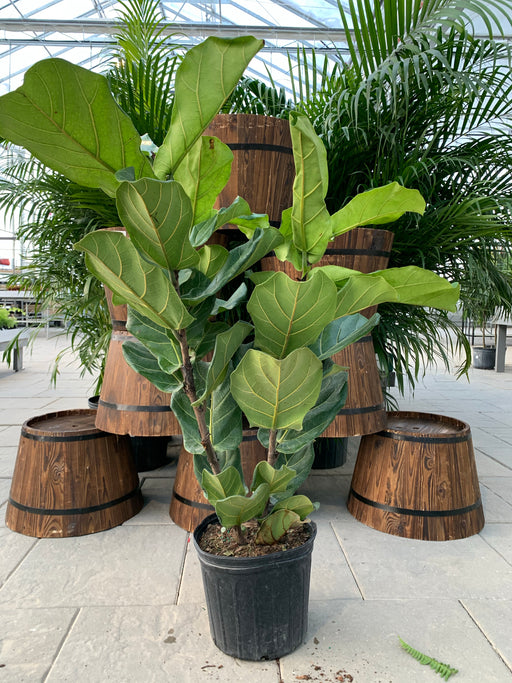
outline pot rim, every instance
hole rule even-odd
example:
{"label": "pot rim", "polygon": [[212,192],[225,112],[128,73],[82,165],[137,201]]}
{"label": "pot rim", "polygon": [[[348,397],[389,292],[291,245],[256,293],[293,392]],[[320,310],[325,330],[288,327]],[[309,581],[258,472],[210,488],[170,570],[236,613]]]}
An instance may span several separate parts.
{"label": "pot rim", "polygon": [[310,530],[310,536],[305,543],[298,547],[254,557],[238,557],[217,555],[206,552],[200,548],[198,541],[207,526],[211,523],[216,521],[220,524],[216,512],[205,518],[195,529],[193,533],[193,541],[201,563],[221,567],[225,567],[231,569],[243,569],[249,567],[253,569],[264,568],[271,564],[282,564],[293,561],[312,552],[313,548],[313,544],[317,533],[317,526],[315,522],[310,521],[306,524]]}

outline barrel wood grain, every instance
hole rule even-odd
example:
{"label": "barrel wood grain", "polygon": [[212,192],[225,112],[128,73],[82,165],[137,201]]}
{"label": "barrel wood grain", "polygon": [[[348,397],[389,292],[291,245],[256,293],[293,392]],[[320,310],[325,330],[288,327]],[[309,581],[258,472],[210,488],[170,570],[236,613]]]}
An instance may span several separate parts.
{"label": "barrel wood grain", "polygon": [[96,428],[115,434],[128,434],[132,436],[171,436],[181,434],[180,426],[170,408],[171,395],[158,390],[151,382],[134,371],[125,361],[121,347],[125,341],[136,341],[126,330],[119,329],[113,331],[105,365],[104,378],[99,400],[96,418]]}
{"label": "barrel wood grain", "polygon": [[469,425],[453,418],[433,414],[409,412],[390,412],[387,427],[378,434],[363,436],[357,458],[347,507],[355,518],[372,528],[391,534],[415,539],[440,541],[464,538],[478,533],[484,527],[484,517]]}
{"label": "barrel wood grain", "polygon": [[247,114],[218,114],[204,133],[217,137],[231,148],[233,159],[230,179],[218,198],[214,208],[228,207],[239,196],[247,201],[253,213],[268,214],[271,226],[279,227],[281,220],[281,212],[292,205],[292,191],[295,172],[291,139],[288,121],[267,116]]}
{"label": "barrel wood grain", "polygon": [[128,437],[122,437],[102,432],[95,427],[95,410],[71,410],[52,413],[32,418],[23,424],[7,509],[6,525],[14,531],[34,537],[70,537],[93,533],[117,526],[136,514],[142,507],[143,502]]}

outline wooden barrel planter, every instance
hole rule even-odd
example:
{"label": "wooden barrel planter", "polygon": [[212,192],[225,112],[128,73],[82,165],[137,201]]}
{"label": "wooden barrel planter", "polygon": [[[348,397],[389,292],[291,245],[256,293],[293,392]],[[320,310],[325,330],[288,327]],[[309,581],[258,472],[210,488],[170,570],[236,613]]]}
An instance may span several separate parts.
{"label": "wooden barrel planter", "polygon": [[[386,414],[376,357],[372,337],[368,335],[334,355],[333,359],[336,363],[349,368],[348,395],[345,405],[322,435],[324,437],[344,437],[371,434],[379,431],[386,426]],[[387,230],[368,228],[356,228],[330,241],[324,256],[315,266],[336,265],[368,273],[386,268],[390,257],[394,234]],[[261,260],[262,270],[284,271],[294,279],[299,279],[300,273],[288,262],[282,262],[272,255]],[[362,310],[361,314],[369,318],[376,312],[377,306]]]}
{"label": "wooden barrel planter", "polygon": [[128,434],[134,437],[161,437],[181,434],[180,425],[170,409],[171,395],[158,390],[151,382],[133,370],[125,361],[121,347],[125,341],[136,341],[134,337],[127,332],[125,327],[126,317],[124,321],[117,319],[113,321],[113,329],[105,366],[104,377],[97,410],[96,425],[101,430],[116,434]]}
{"label": "wooden barrel planter", "polygon": [[78,536],[102,531],[119,525],[139,512],[143,503],[128,437],[105,433],[95,428],[95,410],[70,410],[51,413],[29,419],[22,427],[6,515],[6,525],[14,531],[30,536],[51,538]]}
{"label": "wooden barrel planter", "polygon": [[[172,439],[168,436],[135,436],[130,438],[131,449],[135,465],[137,472],[145,472],[157,469],[171,462],[167,454],[168,446]],[[99,402],[99,394],[88,398],[88,407],[97,411]]]}
{"label": "wooden barrel planter", "polygon": [[268,214],[270,223],[273,227],[279,227],[281,220],[281,212],[292,205],[292,190],[295,173],[292,145],[288,121],[268,116],[247,114],[218,114],[204,133],[215,136],[228,145],[233,153],[233,159],[230,179],[218,198],[215,207],[219,208],[228,206],[239,196],[247,201],[253,213]]}
{"label": "wooden barrel planter", "polygon": [[[208,503],[196,478],[193,465],[193,456],[182,448],[178,462],[170,509],[170,517],[177,525],[189,531],[193,531],[203,519],[214,512],[214,508]],[[249,429],[243,431],[243,440],[240,447],[242,466],[246,485],[250,486],[255,466],[260,461],[266,459],[266,450],[257,439],[257,430]]]}
{"label": "wooden barrel planter", "polygon": [[433,414],[410,412],[390,412],[386,429],[377,434],[364,436],[361,442],[353,475],[347,508],[355,518],[372,528],[391,534],[414,539],[440,541],[464,538],[478,533],[484,527],[484,517],[469,425],[457,419]]}

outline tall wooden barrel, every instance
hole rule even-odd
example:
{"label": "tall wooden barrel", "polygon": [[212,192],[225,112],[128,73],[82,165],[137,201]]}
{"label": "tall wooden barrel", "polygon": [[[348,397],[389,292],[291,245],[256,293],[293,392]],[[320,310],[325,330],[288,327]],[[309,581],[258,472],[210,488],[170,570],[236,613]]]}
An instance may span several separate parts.
{"label": "tall wooden barrel", "polygon": [[132,436],[151,437],[169,436],[181,434],[179,424],[170,408],[171,395],[158,390],[151,382],[130,368],[123,356],[122,348],[124,341],[135,341],[135,338],[119,325],[113,329],[105,367],[104,376],[96,417],[96,426],[103,431],[119,434],[128,434]]}
{"label": "tall wooden barrel", "polygon": [[247,114],[218,114],[204,133],[215,136],[230,147],[234,155],[230,179],[217,199],[216,208],[229,206],[238,195],[247,201],[253,213],[267,213],[272,226],[279,227],[281,220],[281,212],[292,205],[292,192],[295,170],[291,138],[288,121],[268,116]]}
{"label": "tall wooden barrel", "polygon": [[[170,516],[177,525],[189,531],[193,531],[196,527],[205,517],[214,512],[214,508],[208,503],[195,476],[193,464],[193,456],[182,448],[178,463],[170,508]],[[266,459],[266,450],[257,439],[257,429],[249,429],[243,431],[243,439],[240,449],[243,473],[246,485],[250,486],[255,466],[260,461]]]}
{"label": "tall wooden barrel", "polygon": [[[112,291],[105,286],[105,295],[112,323],[112,334],[105,365],[104,375],[96,417],[96,426],[101,430],[116,434],[128,434],[134,437],[155,437],[179,435],[181,431],[179,424],[170,409],[170,395],[160,391],[148,380],[131,369],[125,360],[122,351],[122,344],[127,340],[136,341],[127,331],[127,304],[114,305],[112,299]],[[105,229],[127,234],[123,227]]]}
{"label": "tall wooden barrel", "polygon": [[386,429],[377,434],[364,436],[361,442],[353,475],[347,508],[356,519],[377,530],[409,538],[440,541],[464,538],[480,532],[485,523],[469,424],[453,418],[434,414],[410,412],[390,412]]}
{"label": "tall wooden barrel", "polygon": [[[336,363],[349,368],[348,395],[345,405],[322,436],[327,437],[338,437],[355,436],[375,433],[384,427],[386,423],[385,407],[372,337],[368,335],[334,355],[333,359]],[[324,256],[315,266],[336,265],[368,273],[386,268],[390,257],[394,234],[387,230],[368,228],[356,228],[330,241]],[[288,262],[280,262],[272,255],[261,260],[262,269],[286,272],[292,279],[299,279],[300,273]],[[368,318],[376,312],[377,308],[375,305],[360,312]]]}
{"label": "tall wooden barrel", "polygon": [[51,413],[29,419],[22,427],[18,451],[7,508],[6,523],[10,529],[26,535],[38,537],[70,537],[93,533],[117,526],[133,516],[142,509],[143,501],[128,437],[108,434],[95,428],[95,410],[70,410]]}

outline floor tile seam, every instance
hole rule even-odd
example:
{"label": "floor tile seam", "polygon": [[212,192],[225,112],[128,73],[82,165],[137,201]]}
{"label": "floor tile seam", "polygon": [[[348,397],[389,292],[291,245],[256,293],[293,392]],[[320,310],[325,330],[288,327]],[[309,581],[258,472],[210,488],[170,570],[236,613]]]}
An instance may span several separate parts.
{"label": "floor tile seam", "polygon": [[[40,539],[34,538],[32,543],[27,550],[8,574],[4,581],[0,583],[0,593],[20,567],[28,556],[36,546]],[[10,528],[6,526],[1,528],[9,529]]]}
{"label": "floor tile seam", "polygon": [[342,540],[336,531],[334,527],[332,522],[329,522],[329,526],[331,529],[344,557],[351,574],[362,599],[365,600],[366,598],[362,586],[358,580],[355,570],[350,561],[347,553],[343,545]]}
{"label": "floor tile seam", "polygon": [[45,683],[48,679],[55,665],[64,646],[69,637],[78,618],[81,612],[81,608],[76,608],[70,622],[57,647],[51,663],[48,668],[48,669],[43,675],[41,679],[41,683]]}
{"label": "floor tile seam", "polygon": [[185,540],[180,561],[178,586],[177,584],[174,601],[174,603],[177,607],[180,605],[179,599],[184,579],[185,564],[189,546],[192,541],[192,536],[190,531],[185,539]]}
{"label": "floor tile seam", "polygon": [[481,626],[479,622],[471,612],[470,608],[464,604],[464,598],[458,601],[463,609],[490,646],[495,653],[512,674],[512,661],[508,662],[506,658],[500,651],[497,645],[493,641],[490,636],[488,636],[483,626]]}
{"label": "floor tile seam", "polygon": [[[509,466],[505,464],[492,455],[490,455],[480,448],[476,446],[476,450],[478,450],[480,454],[481,454],[488,458],[494,462],[500,465],[506,469],[511,471],[511,477],[512,475],[512,467]],[[486,475],[481,475],[484,476]]]}
{"label": "floor tile seam", "polygon": [[[512,509],[512,504],[508,502],[509,501],[505,498],[499,493],[493,489],[490,485],[485,483],[485,481],[486,477],[481,477],[483,478],[479,479],[479,483],[483,486],[489,491],[502,500],[506,505]],[[501,477],[497,477],[495,478],[502,479]]]}
{"label": "floor tile seam", "polygon": [[[512,568],[512,562],[507,559],[492,543],[488,541],[481,531],[478,535],[488,546],[490,548],[508,565]],[[483,530],[484,532],[487,527],[494,525],[501,525],[504,523],[490,522],[484,526]]]}

